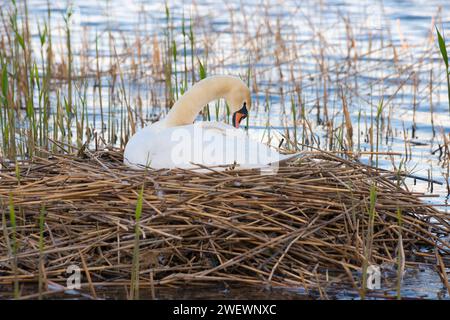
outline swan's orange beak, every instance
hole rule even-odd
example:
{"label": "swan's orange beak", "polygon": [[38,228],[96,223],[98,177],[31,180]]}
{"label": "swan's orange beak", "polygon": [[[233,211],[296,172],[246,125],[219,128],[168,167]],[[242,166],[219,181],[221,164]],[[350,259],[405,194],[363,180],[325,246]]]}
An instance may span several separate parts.
{"label": "swan's orange beak", "polygon": [[243,107],[239,110],[234,113],[232,119],[232,123],[235,128],[239,128],[240,122],[248,116],[248,111],[246,107],[246,103],[244,101]]}

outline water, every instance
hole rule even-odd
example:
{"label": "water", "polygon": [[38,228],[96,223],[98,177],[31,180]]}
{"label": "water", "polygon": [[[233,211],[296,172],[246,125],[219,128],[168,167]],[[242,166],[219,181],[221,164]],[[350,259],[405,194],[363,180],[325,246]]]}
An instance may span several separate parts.
{"label": "water", "polygon": [[[443,142],[443,136],[450,133],[450,124],[444,66],[438,51],[433,24],[450,33],[450,2],[434,0],[422,1],[354,1],[350,0],[310,1],[238,1],[198,0],[191,3],[184,1],[170,1],[168,5],[178,51],[176,69],[184,70],[182,25],[184,15],[187,26],[192,16],[195,41],[194,56],[207,66],[207,74],[229,74],[246,76],[250,69],[253,106],[249,122],[249,134],[256,139],[261,139],[276,146],[286,128],[293,132],[295,126],[290,100],[303,103],[305,112],[320,147],[327,148],[327,128],[322,124],[328,119],[336,129],[343,123],[341,93],[345,96],[352,119],[354,149],[369,152],[368,131],[380,100],[384,101],[381,123],[380,151],[396,152],[400,154],[392,157],[379,156],[379,166],[390,169],[404,159],[406,168],[423,177],[431,177],[442,185],[406,179],[406,183],[411,190],[437,196],[424,199],[449,212],[445,173],[448,166],[436,151]],[[120,0],[98,1],[79,0],[72,4],[73,14],[71,28],[75,73],[86,75],[87,123],[92,130],[109,136],[109,132],[102,131],[96,77],[96,40],[98,45],[102,84],[106,89],[117,86],[113,94],[103,96],[103,103],[113,115],[112,125],[119,137],[126,132],[119,116],[127,103],[132,110],[142,109],[142,119],[136,116],[138,126],[149,122],[157,114],[165,112],[164,84],[159,77],[157,48],[163,60],[167,23],[164,3]],[[68,7],[67,1],[54,1],[52,5],[52,35],[55,48],[55,62],[63,69],[67,54],[63,45],[66,40],[63,17]],[[421,296],[425,287],[427,297],[437,297],[436,273],[419,272],[409,286],[405,285],[406,294]],[[40,51],[37,25],[47,18],[47,1],[29,0],[28,5],[34,51]],[[126,95],[120,92],[120,78],[111,79],[110,68],[119,61]],[[298,139],[302,142],[303,130],[297,117]],[[189,43],[186,50],[188,70],[191,63]],[[368,163],[376,160],[364,155],[361,160]],[[9,1],[0,1],[1,8],[8,8]],[[184,72],[177,72],[178,81],[184,78]],[[215,104],[210,105],[211,114],[215,115]],[[224,114],[222,105],[219,114],[222,120]],[[111,51],[114,46],[117,56]]]}

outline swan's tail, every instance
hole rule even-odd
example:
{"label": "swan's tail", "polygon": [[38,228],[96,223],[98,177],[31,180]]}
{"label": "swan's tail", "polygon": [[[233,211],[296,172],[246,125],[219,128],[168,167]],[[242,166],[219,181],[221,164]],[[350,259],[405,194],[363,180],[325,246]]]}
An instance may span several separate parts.
{"label": "swan's tail", "polygon": [[283,166],[287,163],[297,158],[299,158],[303,156],[303,152],[297,152],[299,153],[284,155],[280,155],[279,160],[269,163],[267,165],[260,167],[260,170],[261,174],[266,175],[272,175],[277,173],[279,168]]}
{"label": "swan's tail", "polygon": [[281,166],[294,159],[299,158],[303,156],[303,152],[296,152],[298,153],[284,155],[280,155],[280,159],[277,161],[269,163],[270,166]]}

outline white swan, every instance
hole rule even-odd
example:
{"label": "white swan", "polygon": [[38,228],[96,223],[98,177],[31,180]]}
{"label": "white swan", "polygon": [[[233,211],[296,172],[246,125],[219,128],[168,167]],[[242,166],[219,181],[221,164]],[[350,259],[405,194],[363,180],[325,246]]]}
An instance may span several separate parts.
{"label": "white swan", "polygon": [[[175,103],[165,118],[144,128],[131,137],[125,148],[124,155],[124,162],[127,166],[138,169],[148,166],[155,169],[166,168],[170,169],[177,168],[189,169],[201,166],[213,167],[217,170],[224,170],[230,165],[239,168],[262,168],[292,156],[284,156],[262,143],[249,139],[243,130],[237,129],[241,121],[247,117],[251,104],[250,90],[240,78],[228,76],[213,76],[198,82]],[[209,102],[221,98],[225,98],[232,114],[233,126],[213,121],[206,121],[193,123],[200,110]]]}

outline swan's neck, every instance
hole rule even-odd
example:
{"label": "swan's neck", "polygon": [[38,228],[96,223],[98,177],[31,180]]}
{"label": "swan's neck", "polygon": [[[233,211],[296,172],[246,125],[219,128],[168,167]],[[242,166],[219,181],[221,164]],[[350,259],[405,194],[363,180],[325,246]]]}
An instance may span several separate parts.
{"label": "swan's neck", "polygon": [[180,98],[173,106],[164,120],[166,127],[170,127],[184,125],[192,124],[200,111],[204,106],[210,102],[224,97],[238,80],[231,77],[223,76],[213,76],[205,79],[197,83]]}

